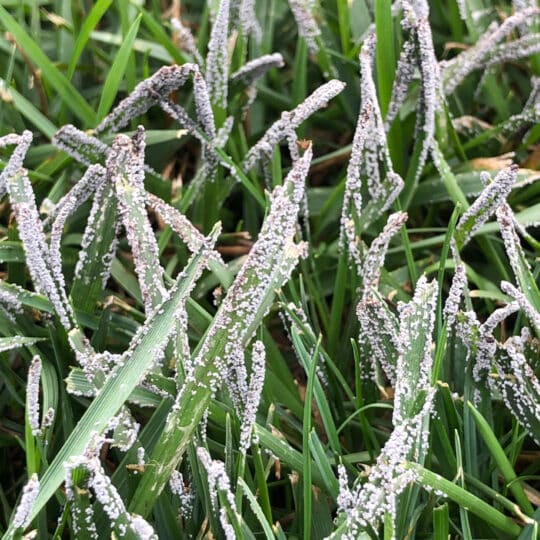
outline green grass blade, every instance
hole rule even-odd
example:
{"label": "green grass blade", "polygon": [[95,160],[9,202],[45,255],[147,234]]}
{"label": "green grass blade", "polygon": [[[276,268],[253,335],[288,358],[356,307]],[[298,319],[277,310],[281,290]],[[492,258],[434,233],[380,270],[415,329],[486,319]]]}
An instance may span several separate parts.
{"label": "green grass blade", "polygon": [[[455,448],[457,480],[461,488],[465,490],[466,488],[465,480],[464,476],[463,455],[461,444],[460,434],[456,428],[454,431],[454,442]],[[461,505],[459,507],[459,514],[464,540],[473,540],[470,528],[469,511],[468,507]],[[466,431],[467,427],[464,428]]]}
{"label": "green grass blade", "polygon": [[2,92],[4,101],[11,99],[15,108],[42,133],[51,140],[57,128],[48,117],[43,114],[34,104],[14,88],[8,86],[5,81],[0,81],[0,91]]}
{"label": "green grass blade", "polygon": [[337,499],[339,492],[339,484],[331,467],[330,462],[323,446],[316,432],[313,429],[309,435],[309,445],[310,451],[313,456],[315,464],[321,473],[328,494],[335,500]]}
{"label": "green grass blade", "polygon": [[304,405],[302,447],[304,462],[303,473],[303,499],[302,503],[303,519],[303,529],[304,539],[308,540],[311,538],[312,506],[311,466],[311,455],[309,445],[309,439],[311,432],[312,403],[314,383],[316,376],[316,368],[319,348],[322,338],[320,335],[309,364],[308,375]]}
{"label": "green grass blade", "polygon": [[92,32],[95,28],[112,3],[113,0],[97,0],[90,11],[86,16],[83,24],[78,34],[71,56],[70,64],[69,64],[67,72],[67,79],[71,80],[77,66],[77,63],[86,46]]}
{"label": "green grass blade", "polygon": [[445,503],[438,507],[433,509],[433,526],[434,540],[448,540],[449,536],[449,528],[450,522],[448,505],[449,504]]}
{"label": "green grass blade", "polygon": [[505,481],[520,507],[529,516],[533,514],[533,508],[529,500],[526,495],[520,482],[516,482],[517,476],[512,466],[498,440],[485,418],[476,409],[472,403],[468,402],[467,404],[475,421],[478,430],[503,476]]}
{"label": "green grass blade", "polygon": [[[82,369],[74,366],[65,380],[66,384],[66,389],[69,393],[80,396],[94,396],[97,392],[97,388],[88,378]],[[147,389],[140,386],[135,388],[127,399],[128,402],[143,407],[157,408],[161,402],[161,398],[154,393]]]}
{"label": "green grass blade", "polygon": [[175,62],[180,65],[185,63],[186,59],[164,30],[161,22],[156,21],[150,12],[149,12],[142,7],[138,5],[136,6],[142,15],[142,21],[143,23],[154,37],[157,42],[161,44]]}
{"label": "green grass blade", "polygon": [[115,57],[103,86],[101,97],[98,107],[97,116],[97,121],[100,122],[108,113],[115,99],[123,77],[128,66],[128,62],[132,51],[134,41],[139,29],[142,15],[139,15],[132,24],[123,41]]}
{"label": "green grass blade", "polygon": [[341,330],[341,326],[347,288],[348,264],[348,255],[344,249],[339,255],[334,286],[328,333],[328,351],[331,357],[336,357],[339,347],[339,334]]}
{"label": "green grass blade", "polygon": [[87,126],[95,126],[97,117],[93,109],[81,95],[43,52],[39,46],[4,8],[0,5],[0,20],[7,31],[12,34],[19,45],[42,72],[44,78],[46,78],[56,91],[63,99],[71,111],[76,116]]}
{"label": "green grass blade", "polygon": [[518,536],[521,531],[521,527],[512,520],[478,497],[441,476],[428,470],[417,464],[410,463],[406,466],[417,474],[417,482],[422,485],[432,489],[438,490],[445,494],[448,498],[460,506],[466,508],[481,519],[499,530],[514,537]]}
{"label": "green grass blade", "polygon": [[[278,431],[273,429],[272,432],[256,423],[254,429],[255,436],[259,439],[261,447],[268,450],[293,470],[302,473],[304,463],[302,454],[291,446]],[[323,476],[315,463],[312,463],[312,482],[316,485],[324,488],[325,484]]]}
{"label": "green grass blade", "polygon": [[239,478],[238,483],[241,488],[243,493],[247,498],[251,508],[255,515],[263,530],[266,540],[274,540],[275,537],[262,509],[261,508],[256,498],[243,478]]}
{"label": "green grass blade", "polygon": [[[326,433],[328,437],[330,446],[334,452],[339,452],[341,447],[337,433],[335,423],[332,416],[330,407],[322,385],[318,377],[315,377],[313,381],[314,388],[313,391]],[[307,347],[303,343],[301,335],[302,330],[293,325],[291,332],[293,345],[297,354],[306,373],[310,373],[311,367],[313,361]],[[313,346],[319,351],[318,340]]]}
{"label": "green grass blade", "polygon": [[67,491],[72,499],[66,506],[70,507],[73,522],[72,526],[74,531],[77,531],[77,537],[83,540],[93,540],[92,529],[95,529],[94,516],[94,511],[91,502],[91,495],[88,488],[88,472],[84,467],[80,466],[71,469],[67,474],[66,479],[69,485]]}
{"label": "green grass blade", "polygon": [[379,0],[375,2],[375,23],[377,40],[376,57],[377,63],[378,87],[379,99],[382,116],[384,118],[387,112],[391,97],[396,63],[395,58],[393,30],[393,23],[391,10],[392,4],[391,0]]}
{"label": "green grass blade", "polygon": [[341,44],[341,48],[344,55],[348,54],[351,42],[350,29],[350,17],[354,16],[352,15],[350,7],[350,3],[346,0],[337,0],[337,5],[336,3],[339,25],[340,38]]}
{"label": "green grass blade", "polygon": [[258,443],[252,443],[252,453],[255,469],[255,476],[256,486],[262,512],[268,524],[272,524],[272,511],[269,492],[267,482],[267,475],[264,468],[261,451],[260,447]]}

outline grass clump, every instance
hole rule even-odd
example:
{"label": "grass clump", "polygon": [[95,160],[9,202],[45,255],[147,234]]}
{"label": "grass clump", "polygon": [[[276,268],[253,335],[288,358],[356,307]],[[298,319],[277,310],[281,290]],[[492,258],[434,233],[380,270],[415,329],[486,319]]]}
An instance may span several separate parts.
{"label": "grass clump", "polygon": [[538,534],[538,480],[540,429],[538,242],[534,236],[540,213],[538,183],[540,10],[534,2],[388,2],[229,1],[172,3],[96,1],[92,6],[61,1],[5,3],[0,7],[2,34],[0,126],[0,367],[1,373],[0,528],[5,538],[211,538],[535,538]]}

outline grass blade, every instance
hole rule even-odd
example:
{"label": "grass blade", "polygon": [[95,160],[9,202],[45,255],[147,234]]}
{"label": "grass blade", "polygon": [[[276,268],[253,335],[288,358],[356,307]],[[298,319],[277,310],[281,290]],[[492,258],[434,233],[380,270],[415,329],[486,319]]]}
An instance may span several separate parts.
{"label": "grass blade", "polygon": [[256,497],[252,492],[249,487],[246,483],[243,478],[238,478],[238,484],[241,488],[243,493],[249,501],[250,506],[257,518],[262,528],[264,533],[267,540],[274,540],[275,537],[262,509],[257,501]]}
{"label": "grass blade", "polygon": [[132,49],[140,24],[142,15],[139,15],[132,24],[123,40],[122,44],[117,53],[104,83],[97,112],[97,121],[100,123],[109,111],[115,99],[123,77],[127,69],[130,56],[133,52]]}
{"label": "grass blade", "polygon": [[97,115],[89,104],[43,52],[39,46],[7,11],[7,10],[0,5],[0,20],[4,26],[14,37],[20,47],[24,50],[26,55],[31,59],[42,72],[43,76],[47,79],[75,116],[77,116],[87,127],[96,125]]}
{"label": "grass blade", "polygon": [[319,335],[318,341],[310,360],[310,364],[308,364],[308,377],[304,405],[302,448],[304,460],[303,475],[303,498],[302,502],[303,520],[303,532],[304,538],[308,540],[311,538],[312,512],[312,496],[311,473],[311,454],[309,444],[309,440],[311,433],[312,402],[314,383],[316,376],[316,368],[318,356],[318,352],[322,337]]}
{"label": "grass blade", "polygon": [[36,337],[37,338],[18,336],[14,336],[12,337],[6,337],[0,338],[0,352],[4,352],[10,350],[27,346],[32,345],[37,342],[44,339]]}
{"label": "grass blade", "polygon": [[51,140],[57,128],[48,117],[43,114],[35,105],[22,94],[15,89],[7,85],[6,81],[0,80],[0,90],[2,93],[4,101],[12,100],[13,104],[18,111],[26,118],[42,133]]}
{"label": "grass blade", "polygon": [[445,503],[438,507],[433,509],[433,520],[434,536],[434,540],[448,540],[449,536],[450,523],[448,505],[449,504]]}
{"label": "grass blade", "polygon": [[462,507],[469,509],[469,511],[499,530],[516,538],[521,533],[521,528],[514,521],[497,510],[492,506],[476,496],[441,476],[426,469],[420,465],[409,463],[406,467],[417,474],[417,482],[421,485],[441,491],[451,500]]}
{"label": "grass blade", "polygon": [[166,291],[163,284],[163,270],[159,262],[159,252],[156,239],[148,218],[145,205],[144,172],[144,153],[145,149],[144,130],[141,125],[132,139],[122,134],[116,137],[107,160],[107,168],[110,180],[114,183],[119,211],[131,248],[146,311],[150,312],[156,305],[160,304],[166,295]]}
{"label": "grass blade", "polygon": [[467,404],[472,414],[478,429],[484,441],[504,478],[506,484],[511,486],[509,488],[522,510],[529,516],[533,514],[533,508],[529,500],[526,496],[522,486],[520,482],[516,482],[517,476],[503,449],[489,425],[483,416],[476,409],[472,403],[468,402]]}
{"label": "grass blade", "polygon": [[526,298],[536,311],[540,313],[540,292],[533,276],[516,232],[516,221],[512,211],[508,205],[504,204],[497,209],[497,217],[508,257],[520,288]]}
{"label": "grass blade", "polygon": [[72,52],[69,66],[67,72],[67,79],[71,80],[76,69],[78,60],[83,52],[92,32],[111,5],[113,0],[97,0],[90,11],[86,16],[83,24],[80,30]]}
{"label": "grass blade", "polygon": [[93,313],[100,298],[108,277],[115,247],[117,214],[117,205],[112,186],[107,184],[101,187],[94,195],[94,200],[82,240],[82,248],[75,271],[75,275],[70,293],[71,302],[84,312]]}
{"label": "grass blade", "polygon": [[455,235],[456,242],[458,249],[462,248],[474,234],[506,199],[511,190],[516,178],[517,172],[517,165],[500,172],[494,180],[484,190],[481,194],[462,216],[456,228]]}

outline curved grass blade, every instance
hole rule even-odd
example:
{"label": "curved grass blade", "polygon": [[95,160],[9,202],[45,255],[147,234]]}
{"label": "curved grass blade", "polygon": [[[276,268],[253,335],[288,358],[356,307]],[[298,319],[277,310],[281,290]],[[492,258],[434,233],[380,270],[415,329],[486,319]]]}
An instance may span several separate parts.
{"label": "curved grass blade", "polygon": [[265,516],[263,511],[256,498],[243,478],[239,477],[238,480],[238,484],[244,494],[248,500],[250,507],[255,515],[263,530],[266,540],[274,540],[275,536],[272,531],[272,529]]}
{"label": "curved grass blade", "polygon": [[180,66],[167,66],[163,67],[147,79],[138,84],[132,93],[124,99],[114,108],[112,112],[105,117],[96,128],[96,133],[100,133],[106,131],[116,132],[123,127],[128,124],[130,120],[145,113],[153,106],[157,104],[182,86],[187,80],[189,76],[199,72],[198,66],[194,64],[184,64]]}
{"label": "curved grass blade", "polygon": [[55,133],[52,142],[54,146],[66,153],[78,162],[88,166],[98,163],[104,165],[109,149],[107,145],[98,139],[85,132],[81,131],[71,124],[66,124]]}
{"label": "curved grass blade", "polygon": [[455,238],[458,249],[461,249],[489,218],[506,199],[512,188],[515,183],[518,167],[514,164],[511,168],[502,170],[460,218],[455,231]]}
{"label": "curved grass blade", "polygon": [[[67,393],[78,396],[94,397],[98,392],[96,385],[88,379],[82,368],[77,367],[73,367],[65,380]],[[160,404],[162,400],[161,396],[141,386],[137,386],[127,399],[128,402],[141,407],[157,408]]]}
{"label": "curved grass blade", "polygon": [[540,45],[537,36],[530,34],[524,42],[522,38],[512,42],[508,42],[504,39],[518,27],[532,18],[538,18],[540,11],[537,6],[519,11],[505,19],[503,23],[489,28],[487,32],[480,37],[475,45],[467,49],[451,60],[443,63],[442,68],[442,76],[444,92],[448,95],[454,93],[455,90],[471,72],[480,68],[485,69],[487,65],[498,63],[511,59],[517,59],[523,56],[528,56],[537,51]]}
{"label": "curved grass blade", "polygon": [[14,106],[19,112],[23,116],[30,122],[49,139],[51,139],[58,128],[52,123],[50,119],[46,116],[29,100],[15,89],[9,86],[4,80],[0,80],[0,91],[2,94],[4,101],[11,100]]}
{"label": "curved grass blade", "polygon": [[[194,253],[198,251],[205,241],[205,238],[200,232],[191,222],[188,218],[183,215],[178,209],[170,205],[157,196],[147,192],[146,195],[146,202],[171,228],[186,244],[190,251]],[[221,271],[225,270],[225,264],[219,252],[215,251],[210,256],[211,266],[213,262]]]}
{"label": "curved grass blade", "polygon": [[282,113],[281,118],[272,125],[259,140],[256,144],[252,146],[244,159],[242,166],[244,170],[251,169],[262,158],[270,159],[274,146],[284,139],[291,136],[295,129],[299,127],[304,121],[318,110],[326,106],[330,100],[343,91],[345,84],[337,80],[331,80],[318,88],[299,105],[295,109]]}
{"label": "curved grass blade", "polygon": [[[107,158],[111,151],[110,146],[93,136],[74,127],[73,125],[67,124],[58,130],[54,135],[52,141],[55,146],[70,156],[78,162],[88,166],[95,164],[105,165]],[[168,183],[164,178],[149,166],[145,164],[144,168],[147,180],[151,180],[156,187],[162,187]],[[175,138],[183,133],[178,130],[174,130]],[[158,133],[163,137],[163,132],[154,132],[154,136]]]}
{"label": "curved grass blade", "polygon": [[266,74],[271,68],[280,68],[284,66],[284,61],[282,55],[279,53],[272,53],[274,54],[263,55],[248,62],[230,76],[230,81],[231,85],[240,87],[248,87],[254,84],[258,79]]}

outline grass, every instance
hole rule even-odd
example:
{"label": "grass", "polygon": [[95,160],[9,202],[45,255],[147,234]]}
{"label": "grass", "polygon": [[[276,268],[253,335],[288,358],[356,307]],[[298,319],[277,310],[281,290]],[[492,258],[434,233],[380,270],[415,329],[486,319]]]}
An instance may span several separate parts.
{"label": "grass", "polygon": [[540,353],[539,241],[534,237],[540,218],[538,106],[540,65],[539,9],[533,1],[516,13],[510,1],[405,2],[396,10],[390,2],[273,0],[266,2],[160,2],[0,1],[0,389],[0,531],[4,538],[242,538],[520,538],[537,538],[539,529]]}

